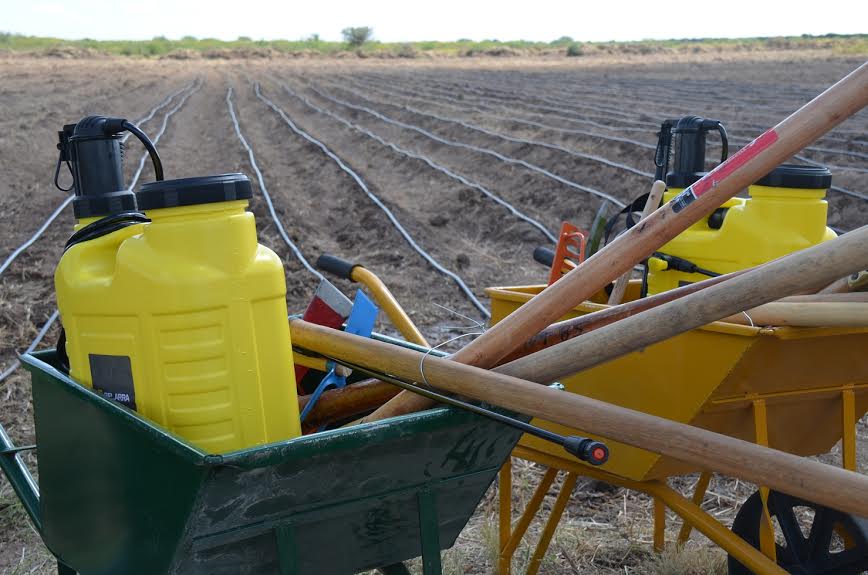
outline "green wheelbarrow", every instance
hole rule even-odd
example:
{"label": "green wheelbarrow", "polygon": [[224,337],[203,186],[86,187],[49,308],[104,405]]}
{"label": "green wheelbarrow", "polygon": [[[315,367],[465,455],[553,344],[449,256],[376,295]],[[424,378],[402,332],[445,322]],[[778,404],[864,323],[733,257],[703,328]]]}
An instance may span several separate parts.
{"label": "green wheelbarrow", "polygon": [[31,375],[38,458],[38,486],[0,426],[0,464],[50,551],[57,557],[60,573],[93,575],[114,574],[348,574],[375,568],[389,575],[407,573],[402,561],[422,555],[425,575],[440,573],[440,550],[451,547],[522,433],[490,419],[452,408],[440,408],[370,424],[339,429],[222,455],[209,455],[124,408],[80,386],[58,370],[53,350],[21,357]]}

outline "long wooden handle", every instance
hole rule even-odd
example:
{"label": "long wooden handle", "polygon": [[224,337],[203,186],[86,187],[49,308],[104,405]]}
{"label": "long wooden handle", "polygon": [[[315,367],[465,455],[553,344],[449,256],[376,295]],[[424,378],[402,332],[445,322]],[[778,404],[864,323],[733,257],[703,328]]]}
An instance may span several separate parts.
{"label": "long wooden handle", "polygon": [[[640,222],[648,217],[656,210],[659,205],[666,187],[665,182],[658,180],[653,183],[640,218]],[[632,270],[628,270],[615,281],[612,291],[607,301],[608,305],[616,305],[621,303],[629,281],[632,274]]]}
{"label": "long wooden handle", "polygon": [[502,372],[527,377],[542,383],[549,383],[567,375],[581,371],[711,322],[790,295],[816,290],[836,279],[868,266],[868,226],[864,226],[842,236],[773,261],[700,291],[659,306],[501,366]]}
{"label": "long wooden handle", "polygon": [[721,321],[756,326],[834,327],[868,327],[868,303],[822,302],[771,302],[741,313],[723,318]]}
{"label": "long wooden handle", "polygon": [[541,385],[529,381],[435,357],[428,355],[421,364],[423,353],[364,338],[294,319],[291,323],[291,335],[295,345],[345,361],[413,381],[422,381],[420,363],[429,383],[440,389],[589,432],[600,436],[673,457],[698,467],[727,474],[850,513],[868,517],[868,477],[828,465],[705,430]]}
{"label": "long wooden handle", "polygon": [[[452,356],[455,361],[482,367],[491,367],[523,343],[595,293],[727,200],[868,104],[868,61],[773,128],[764,133],[654,213],[547,288],[543,292]],[[366,419],[370,421],[423,409],[431,405],[429,401],[404,391]]]}

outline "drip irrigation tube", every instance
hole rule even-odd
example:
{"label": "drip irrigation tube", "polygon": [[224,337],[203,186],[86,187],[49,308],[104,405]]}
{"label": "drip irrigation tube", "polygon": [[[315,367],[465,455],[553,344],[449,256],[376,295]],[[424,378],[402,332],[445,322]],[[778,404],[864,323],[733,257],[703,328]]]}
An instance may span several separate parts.
{"label": "drip irrigation tube", "polygon": [[[595,87],[589,92],[587,86],[582,86],[582,92],[572,91],[561,96],[569,101],[549,98],[533,94],[528,95],[531,99],[553,103],[557,108],[534,106],[558,112],[563,111],[563,107],[574,108],[585,108],[607,114],[616,114],[625,118],[624,120],[612,119],[616,121],[623,121],[640,125],[648,125],[655,128],[655,125],[632,119],[624,112],[611,106],[595,105],[587,103],[583,100],[580,104],[574,103],[575,97],[599,97],[600,93],[606,91],[600,87]],[[529,98],[527,93],[488,87],[485,91],[448,81],[447,85],[458,86],[464,91],[471,91],[481,94],[477,97],[486,100],[501,98],[507,100],[510,105],[514,105],[516,99],[525,101]],[[647,115],[654,115],[659,114],[659,110],[637,109],[630,107],[635,112]],[[677,107],[658,103],[658,107],[668,108],[678,110],[672,114],[681,114],[684,110],[683,106]],[[613,92],[622,98],[631,98],[640,102],[644,101],[620,91]],[[744,129],[762,130],[768,127],[759,125],[745,125]],[[841,141],[846,143],[850,140],[828,136],[824,139]],[[840,130],[836,133],[862,134],[858,131]],[[435,82],[435,86],[441,84],[442,80],[427,77],[429,82]],[[695,105],[704,106],[708,104],[708,100],[703,100]],[[659,99],[666,101],[673,99],[673,94]],[[492,94],[492,92],[500,92],[507,95],[502,96]],[[837,150],[839,152],[849,156],[849,151]],[[430,86],[426,84],[425,91],[433,91]],[[548,94],[559,93],[548,89]],[[443,91],[443,87],[433,89]],[[454,93],[454,89],[449,92]]]}
{"label": "drip irrigation tube", "polygon": [[328,157],[337,164],[339,168],[352,178],[363,191],[386,215],[390,221],[412,248],[416,251],[437,271],[451,278],[470,301],[486,319],[490,318],[490,314],[487,309],[474,294],[460,276],[443,266],[419,245],[402,225],[387,206],[374,194],[370,190],[362,178],[344,163],[342,159],[329,149],[326,145],[298,127],[286,114],[283,110],[261,94],[258,82],[255,87],[256,96],[283,118],[292,131],[317,147]]}
{"label": "drip irrigation tube", "polygon": [[[635,140],[580,130],[567,129],[509,116],[504,116],[473,106],[468,106],[466,102],[447,95],[438,95],[438,99],[454,102],[453,107],[465,112],[472,111],[478,111],[491,117],[506,121],[530,125],[561,132],[588,136],[627,144],[649,149],[655,149],[655,145]],[[822,153],[848,156],[863,159],[868,159],[868,154],[854,151],[814,146],[806,146],[805,150]],[[583,119],[570,120],[573,121],[589,123],[606,129],[651,132],[640,128],[623,128],[619,126],[610,126]],[[444,121],[462,122],[453,118],[444,118],[416,110],[408,106],[388,103],[411,112],[436,117]],[[420,100],[429,104],[440,105],[438,101],[417,96],[407,96],[405,92],[392,86],[391,89],[407,98]],[[826,166],[839,171],[864,171],[860,168],[849,166]],[[729,139],[734,142],[749,143],[751,139],[735,137]],[[802,156],[794,157],[812,165],[822,165]],[[623,120],[638,125],[648,125],[647,123],[633,120]],[[377,91],[386,92],[380,88],[373,88]],[[375,103],[385,104],[365,98]],[[433,91],[426,88],[425,92]],[[716,141],[710,145],[717,145]]]}
{"label": "drip irrigation tube", "polygon": [[[478,125],[469,123],[459,119],[423,111],[409,106],[373,100],[355,93],[354,95],[369,102],[383,106],[393,106],[411,113],[430,118],[443,122],[457,124],[467,129],[480,132],[492,137],[515,143],[546,148],[561,152],[576,157],[596,162],[643,177],[653,177],[653,174],[602,157],[573,150],[551,143],[514,137],[491,130]],[[511,117],[498,116],[499,118],[514,122],[525,123],[539,127],[602,138],[606,140],[638,146],[654,150],[656,146],[630,139],[604,135],[577,130],[562,129],[535,122],[521,120]]]}
{"label": "drip irrigation tube", "polygon": [[530,170],[541,174],[569,187],[580,190],[607,200],[622,208],[627,205],[610,194],[576,183],[553,173],[546,169],[519,159],[506,156],[493,150],[455,141],[445,139],[417,126],[395,120],[369,108],[358,106],[323,93],[315,88],[309,88],[323,98],[348,108],[368,113],[386,123],[412,130],[445,145],[466,149],[494,157],[505,163],[522,166]]}
{"label": "drip irrigation tube", "polygon": [[247,152],[249,161],[257,177],[259,186],[267,205],[270,214],[275,224],[279,234],[302,265],[312,274],[320,280],[324,279],[323,275],[310,264],[298,247],[290,238],[285,229],[276,212],[270,195],[265,184],[264,178],[255,159],[254,153],[241,131],[232,100],[233,87],[229,86],[226,96],[226,101],[230,117],[232,121],[237,137]]}
{"label": "drip irrigation tube", "polygon": [[[71,202],[75,196],[69,195],[51,214],[36,231],[33,235],[24,242],[13,251],[0,266],[0,276],[10,266],[13,261],[39,239],[49,226],[63,211]],[[188,89],[193,85],[191,84],[171,94],[154,107],[150,111],[146,116],[136,121],[136,125],[145,123],[152,119],[157,111],[165,107],[175,96]],[[121,139],[122,143],[131,135],[127,132]]]}
{"label": "drip irrigation tube", "polygon": [[[189,90],[176,106],[166,113],[160,130],[153,140],[155,145],[165,131],[168,119],[178,111],[190,95],[201,87],[202,83],[200,81],[198,85],[188,86],[179,91],[172,94],[155,107],[145,118],[136,122],[136,124],[141,124],[153,118],[156,111],[164,107],[176,96],[185,90]],[[72,200],[74,196],[70,195],[30,239],[17,250],[7,260],[0,269],[0,273],[6,269],[13,259],[36,241],[60,213]],[[31,353],[42,340],[50,328],[59,317],[59,310],[56,309],[28,347],[24,353]],[[20,367],[20,361],[16,358],[0,375],[0,383],[6,379]],[[148,155],[146,151],[136,175],[136,180],[141,173],[141,164]]]}
{"label": "drip irrigation tube", "polygon": [[[181,99],[177,102],[175,106],[164,115],[162,123],[157,133],[152,139],[153,144],[156,145],[164,134],[167,128],[168,121],[175,113],[181,109],[189,98],[201,88],[204,83],[200,80],[185,93]],[[140,158],[139,162],[128,189],[132,190],[138,181],[144,168],[145,163],[149,156],[147,150]]]}
{"label": "drip irrigation tube", "polygon": [[281,87],[290,95],[298,99],[310,108],[320,113],[328,116],[350,128],[359,132],[400,154],[404,156],[422,161],[435,170],[442,173],[466,186],[478,191],[505,208],[516,217],[538,229],[543,235],[553,243],[557,243],[557,238],[539,221],[530,217],[518,210],[511,204],[493,193],[481,185],[466,178],[435,162],[423,155],[404,149],[372,132],[330,111],[315,105],[307,98],[290,89],[286,84],[281,83]]}
{"label": "drip irrigation tube", "polygon": [[[484,96],[479,96],[471,103],[475,105],[468,107],[468,100],[440,93],[443,90],[433,90],[426,86],[425,93],[437,92],[437,98],[451,103],[451,107],[465,107],[469,109],[478,110],[492,115],[498,111],[498,107],[506,107],[507,105],[496,101],[485,104],[479,101]],[[654,128],[646,127],[617,126],[603,123],[584,118],[564,116],[548,116],[554,118],[601,128],[612,131],[642,132],[647,133]],[[380,87],[382,83],[374,85],[350,79],[344,79],[354,86],[383,93],[388,96],[390,92]],[[417,95],[422,91],[409,92],[390,84],[389,86],[393,93],[399,94],[405,98],[425,100]],[[516,98],[511,99],[512,109],[515,109]],[[628,119],[620,120],[611,119],[628,123],[636,123]],[[525,113],[540,115],[539,113],[528,110]],[[547,110],[560,111],[560,109],[546,107]],[[585,132],[575,130],[580,134]]]}
{"label": "drip irrigation tube", "polygon": [[[26,349],[24,354],[31,353],[39,344],[42,341],[49,330],[59,317],[59,310],[55,309],[54,311],[42,327],[34,339]],[[0,375],[0,383],[1,383],[16,371],[20,365],[20,360],[16,358]]]}
{"label": "drip irrigation tube", "polygon": [[[439,120],[455,122],[471,129],[475,129],[485,132],[490,135],[510,139],[501,134],[488,131],[481,127],[467,124],[457,119],[442,117],[431,113],[427,113],[410,107],[396,104],[379,102],[360,96],[362,99],[382,105],[391,105],[420,115],[433,117]],[[834,166],[815,161],[802,155],[795,155],[794,158],[810,165],[821,167],[827,167],[834,171],[851,171],[863,173],[868,172],[868,169],[851,166]],[[570,133],[575,133],[593,135],[588,132],[559,128],[540,123],[523,120],[507,116],[488,114],[490,116],[506,120],[533,125],[548,129]],[[638,145],[645,148],[654,148],[654,146],[625,138],[608,137],[600,134],[593,134],[598,137],[629,144]],[[868,199],[867,195],[837,186],[832,186],[829,190],[861,199]],[[823,148],[806,147],[809,150],[829,152],[831,149]],[[742,138],[731,138],[731,141],[748,143],[749,140]],[[417,97],[418,99],[437,106],[438,102]],[[603,158],[594,157],[609,165],[617,164]],[[868,156],[868,154],[853,153],[856,157]],[[653,174],[641,172],[642,176],[653,177]],[[620,163],[612,167],[625,168]],[[541,142],[536,143],[543,145],[548,145]],[[639,171],[626,167],[632,171]],[[474,108],[463,108],[466,110]]]}

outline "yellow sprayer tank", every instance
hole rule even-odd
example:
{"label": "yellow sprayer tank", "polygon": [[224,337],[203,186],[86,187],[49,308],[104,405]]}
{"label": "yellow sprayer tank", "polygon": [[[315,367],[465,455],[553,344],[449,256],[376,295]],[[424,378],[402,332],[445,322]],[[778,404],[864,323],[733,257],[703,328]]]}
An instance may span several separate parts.
{"label": "yellow sprayer tank", "polygon": [[64,325],[71,375],[75,380],[112,399],[119,401],[206,451],[220,453],[299,436],[300,428],[285,296],[286,290],[283,266],[277,254],[257,243],[254,216],[245,210],[252,192],[248,178],[240,173],[147,183],[137,195],[138,205],[152,221],[132,226],[71,246],[62,257],[55,275],[58,303]]}
{"label": "yellow sprayer tank", "polygon": [[[731,198],[707,218],[702,219],[661,248],[660,253],[685,259],[703,269],[719,274],[732,272],[760,264],[833,238],[837,235],[827,227],[827,205],[825,194],[831,183],[831,174],[827,168],[787,165],[781,165],[748,189],[749,198]],[[708,278],[707,274],[678,272],[657,256],[649,259],[648,293],[655,294]],[[663,199],[667,201],[682,190],[671,188]]]}

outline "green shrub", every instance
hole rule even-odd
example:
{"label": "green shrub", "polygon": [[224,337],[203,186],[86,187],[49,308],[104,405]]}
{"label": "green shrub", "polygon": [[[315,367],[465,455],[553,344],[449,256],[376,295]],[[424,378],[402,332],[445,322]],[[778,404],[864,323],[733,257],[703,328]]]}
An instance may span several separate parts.
{"label": "green shrub", "polygon": [[582,45],[578,43],[573,43],[568,46],[566,53],[567,57],[575,57],[582,56],[584,53]]}
{"label": "green shrub", "polygon": [[352,47],[359,47],[368,41],[373,37],[373,29],[366,26],[364,27],[350,27],[343,29],[341,33],[345,42]]}

